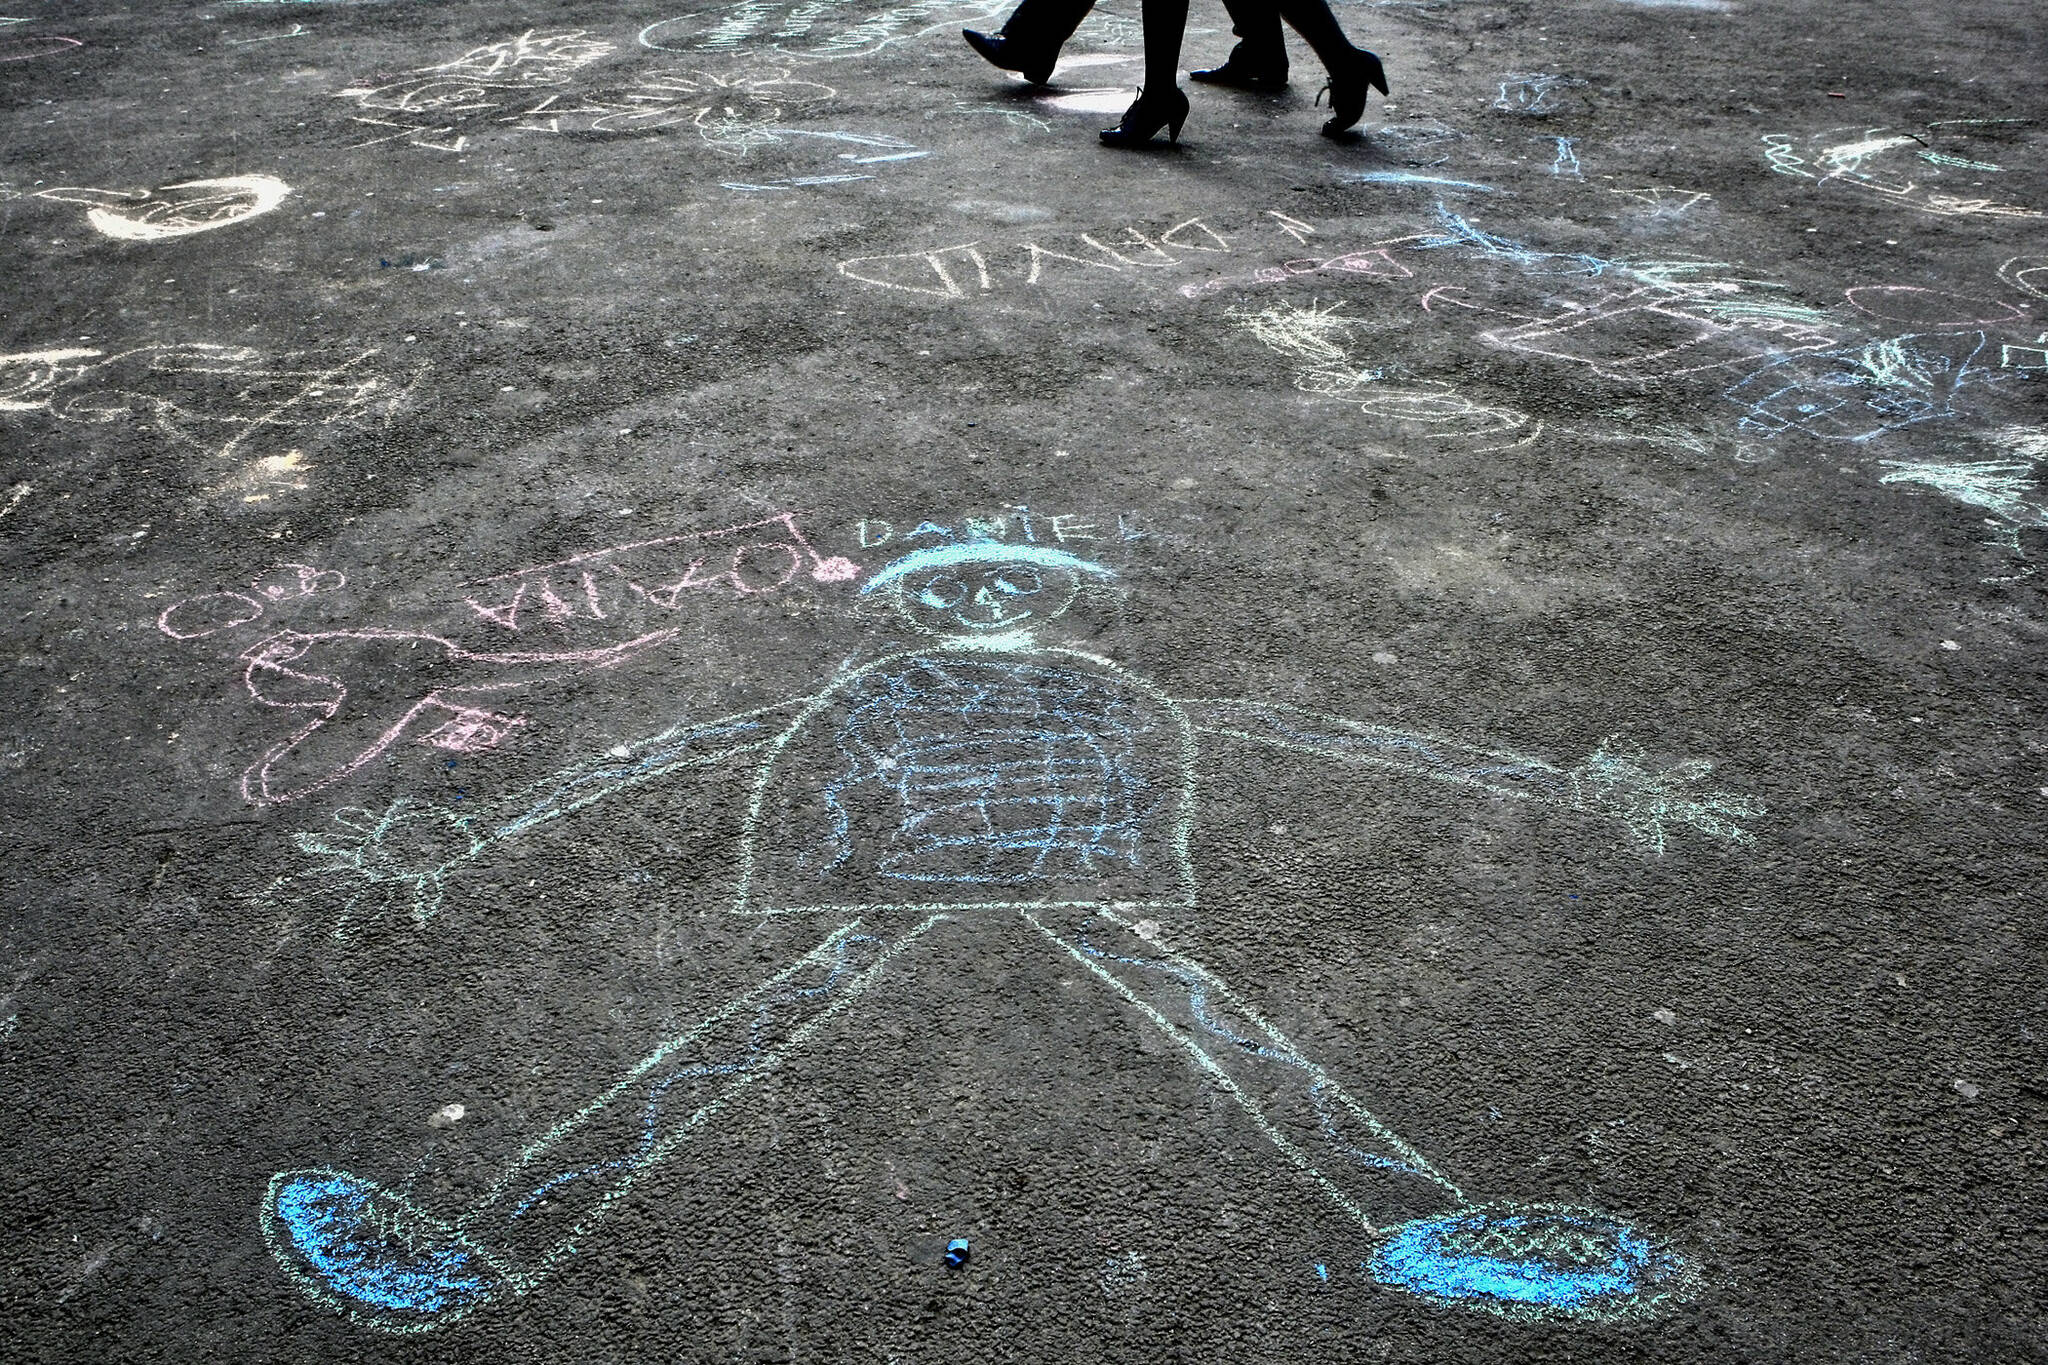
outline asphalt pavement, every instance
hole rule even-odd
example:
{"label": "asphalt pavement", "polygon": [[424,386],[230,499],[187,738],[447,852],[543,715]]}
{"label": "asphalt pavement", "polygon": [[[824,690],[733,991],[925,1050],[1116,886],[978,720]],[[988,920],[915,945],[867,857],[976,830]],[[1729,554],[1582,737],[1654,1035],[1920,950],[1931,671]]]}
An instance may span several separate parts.
{"label": "asphalt pavement", "polygon": [[[958,34],[1004,21],[989,0],[484,3],[480,0],[7,1],[0,22],[0,610],[0,850],[0,1356],[10,1361],[2048,1362],[2048,979],[2041,912],[2048,791],[2048,59],[2035,7],[1694,0],[1380,0],[1336,9],[1390,79],[1352,136],[1323,138],[1317,59],[1290,36],[1291,84],[1271,95],[1196,85],[1178,145],[1099,146],[1141,80],[1139,5],[1111,0],[1086,19],[1043,88],[991,67]],[[1184,66],[1221,61],[1230,24],[1207,0],[1192,9]]]}

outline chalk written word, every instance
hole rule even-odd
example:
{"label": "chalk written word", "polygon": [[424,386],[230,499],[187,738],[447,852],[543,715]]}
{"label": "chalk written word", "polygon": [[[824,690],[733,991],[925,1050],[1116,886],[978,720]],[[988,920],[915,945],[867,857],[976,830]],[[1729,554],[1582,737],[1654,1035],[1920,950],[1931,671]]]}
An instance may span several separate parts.
{"label": "chalk written word", "polygon": [[467,583],[463,600],[478,617],[516,633],[533,616],[550,625],[582,618],[601,621],[619,613],[615,595],[622,592],[664,611],[676,611],[684,593],[721,589],[741,596],[770,593],[790,582],[802,570],[819,583],[845,582],[858,575],[859,566],[844,557],[821,557],[804,537],[792,514],[784,513],[761,521],[710,532],[693,532],[615,546]]}
{"label": "chalk written word", "polygon": [[482,1196],[439,1213],[372,1179],[326,1166],[278,1172],[261,1202],[261,1228],[275,1262],[309,1298],[374,1331],[417,1334],[456,1322],[492,1300],[527,1294],[581,1247],[641,1176],[700,1143],[786,1059],[811,1046],[873,986],[944,968],[923,938],[949,921],[961,932],[1025,930],[1044,950],[1038,967],[1102,987],[1097,1003],[1127,1014],[1236,1104],[1275,1161],[1321,1198],[1332,1221],[1381,1245],[1380,1283],[1506,1318],[1596,1321],[1648,1314],[1692,1291],[1682,1258],[1599,1210],[1477,1202],[1217,973],[1174,947],[1170,925],[1199,903],[1193,856],[1202,745],[1250,745],[1298,758],[1618,817],[1641,843],[1661,848],[1667,827],[1738,841],[1754,803],[1700,787],[1708,764],[1653,769],[1634,751],[1605,747],[1569,771],[1536,758],[1254,701],[1172,698],[1143,676],[1059,638],[1057,622],[1081,592],[1114,592],[1116,571],[1053,546],[958,542],[915,549],[869,576],[860,592],[887,602],[924,642],[836,674],[811,693],[740,714],[689,721],[541,780],[487,815],[343,812],[339,830],[300,836],[318,870],[271,884],[269,898],[294,904],[320,886],[355,908],[396,909],[387,887],[424,923],[440,906],[450,872],[496,844],[679,772],[730,771],[748,799],[738,856],[735,913],[821,916],[826,932],[815,948],[658,1043],[618,1081],[525,1145]]}
{"label": "chalk written word", "polygon": [[1145,538],[1135,526],[1137,513],[1127,512],[1110,517],[1044,513],[1024,505],[1009,505],[999,512],[966,516],[947,523],[921,517],[915,524],[878,518],[864,518],[856,524],[855,535],[861,549],[893,544],[907,548],[913,544],[1014,539],[1025,544],[1049,543],[1128,542]]}
{"label": "chalk written word", "polygon": [[991,244],[973,241],[910,252],[857,257],[837,263],[840,275],[873,287],[948,300],[985,295],[1003,288],[1040,286],[1054,274],[1093,276],[1092,272],[1119,274],[1155,269],[1173,269],[1193,261],[1213,261],[1234,251],[1233,243],[1198,216],[1148,231],[1134,226],[1077,234],[1073,241],[1061,240],[1056,248],[1037,241]]}
{"label": "chalk written word", "polygon": [[[462,641],[448,628],[360,626],[314,632],[283,630],[259,640],[241,654],[243,688],[253,704],[291,716],[296,729],[246,765],[242,793],[254,805],[299,800],[341,782],[395,746],[407,741],[463,754],[497,748],[534,720],[515,704],[538,686],[609,670],[673,640],[681,630],[671,619],[690,600],[709,595],[753,597],[775,593],[801,573],[818,584],[851,582],[862,570],[852,560],[815,551],[789,512],[745,524],[612,546],[458,585],[466,623],[517,634],[541,627],[553,635],[573,629],[603,641],[576,648],[554,638],[545,647],[508,649]],[[289,600],[337,589],[346,581],[340,573],[292,564],[258,578],[251,593],[214,593],[176,603],[159,617],[159,628],[173,639],[195,640],[250,624]]]}

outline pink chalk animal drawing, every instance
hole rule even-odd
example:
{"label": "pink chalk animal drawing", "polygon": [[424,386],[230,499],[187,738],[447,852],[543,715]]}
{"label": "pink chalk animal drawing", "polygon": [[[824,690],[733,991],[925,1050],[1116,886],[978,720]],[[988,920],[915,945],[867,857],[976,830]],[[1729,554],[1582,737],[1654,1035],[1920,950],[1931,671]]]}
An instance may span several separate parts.
{"label": "pink chalk animal drawing", "polygon": [[[686,593],[728,592],[735,598],[773,594],[803,574],[821,585],[852,581],[862,570],[853,560],[820,554],[806,539],[791,512],[753,522],[607,547],[459,585],[467,623],[515,632],[595,620],[631,637],[591,646],[500,649],[455,639],[449,630],[372,626],[317,631],[275,630],[239,655],[244,687],[256,705],[294,714],[294,731],[265,749],[242,774],[241,791],[253,805],[291,802],[336,785],[401,742],[472,754],[500,746],[532,720],[513,704],[514,693],[586,673],[610,669],[676,638],[681,626],[642,629],[645,605],[667,615],[684,609]],[[249,625],[281,603],[343,587],[342,573],[289,563],[265,572],[246,591],[216,592],[181,600],[161,612],[157,627],[172,640],[197,640]]]}

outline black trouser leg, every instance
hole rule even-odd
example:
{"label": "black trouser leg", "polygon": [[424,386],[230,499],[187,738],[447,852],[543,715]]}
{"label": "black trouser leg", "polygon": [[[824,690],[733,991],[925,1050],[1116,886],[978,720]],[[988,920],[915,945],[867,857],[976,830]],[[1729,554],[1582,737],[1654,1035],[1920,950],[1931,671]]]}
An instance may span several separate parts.
{"label": "black trouser leg", "polygon": [[1228,60],[1231,64],[1239,64],[1252,71],[1285,74],[1287,61],[1279,11],[1272,0],[1223,0],[1231,19],[1233,34],[1239,39]]}
{"label": "black trouser leg", "polygon": [[1094,0],[1022,0],[1000,31],[1005,41],[1017,44],[1019,51],[1055,58],[1061,48],[1093,8]]}

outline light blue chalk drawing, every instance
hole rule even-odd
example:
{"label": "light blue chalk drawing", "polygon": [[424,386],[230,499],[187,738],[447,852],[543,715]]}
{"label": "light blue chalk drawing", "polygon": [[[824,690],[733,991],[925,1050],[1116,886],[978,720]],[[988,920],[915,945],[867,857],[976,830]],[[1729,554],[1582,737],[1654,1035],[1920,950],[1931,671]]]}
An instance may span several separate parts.
{"label": "light blue chalk drawing", "polygon": [[1550,169],[1553,175],[1583,178],[1579,159],[1574,149],[1576,138],[1558,137],[1554,139],[1556,150],[1555,158]]}
{"label": "light blue chalk drawing", "polygon": [[[2048,502],[2035,475],[2048,460],[2048,432],[2014,426],[1989,433],[1989,441],[2004,448],[2011,458],[1985,461],[1882,461],[1879,466],[1890,471],[1880,476],[1881,484],[1925,486],[1967,506],[1982,510],[1993,533],[1990,543],[2025,559],[2019,536],[2023,529],[2048,529]],[[2031,565],[2020,576],[2029,576],[2035,571]]]}
{"label": "light blue chalk drawing", "polygon": [[1585,84],[1584,80],[1551,73],[1508,73],[1499,78],[1499,91],[1492,108],[1531,117],[1545,117],[1562,107],[1564,90]]}
{"label": "light blue chalk drawing", "polygon": [[1994,367],[1977,363],[1990,344],[1982,330],[1907,334],[1879,341],[1774,359],[1731,386],[1724,396],[1746,410],[1738,425],[1746,432],[1768,439],[1793,430],[1823,440],[1867,442],[1909,425],[1958,415],[1957,398],[1964,390],[1998,385],[2014,378]]}
{"label": "light blue chalk drawing", "polygon": [[1585,253],[1548,251],[1486,232],[1439,202],[1435,209],[1439,230],[1414,242],[1415,249],[1456,251],[1511,264],[1533,275],[1608,277],[1646,289],[1663,291],[1671,301],[1712,320],[1731,324],[1756,323],[1815,329],[1834,326],[1828,313],[1789,301],[1787,285],[1730,274],[1731,262],[1702,259],[1611,259]]}
{"label": "light blue chalk drawing", "polygon": [[[1100,655],[1047,638],[1048,628],[1084,591],[1113,591],[1116,570],[1054,547],[965,538],[917,549],[872,575],[860,595],[890,605],[925,642],[842,670],[817,692],[741,714],[690,721],[533,784],[486,817],[445,818],[401,801],[379,819],[345,811],[342,835],[306,836],[301,846],[327,865],[269,888],[273,902],[306,904],[318,893],[338,910],[337,932],[362,932],[372,909],[423,924],[443,901],[450,875],[490,847],[671,774],[714,768],[751,770],[734,912],[818,916],[830,929],[807,955],[655,1048],[615,1084],[529,1144],[474,1204],[442,1215],[359,1175],[322,1167],[279,1173],[264,1199],[261,1226],[274,1257],[307,1295],[371,1329],[401,1333],[439,1329],[495,1299],[526,1294],[581,1244],[642,1176],[703,1136],[762,1078],[815,1041],[875,984],[911,971],[929,935],[1020,931],[1172,1044],[1353,1231],[1391,1248],[1456,1245],[1468,1258],[1540,1224],[1579,1228],[1572,1240],[1490,1275],[1419,1277],[1420,1252],[1378,1280],[1480,1311],[1597,1321],[1649,1310],[1683,1285],[1679,1258],[1599,1211],[1479,1203],[1211,970],[1175,949],[1173,928],[1200,904],[1190,847],[1202,744],[1244,744],[1614,820],[1648,853],[1681,831],[1741,843],[1757,804],[1705,787],[1706,763],[1660,768],[1612,740],[1572,768],[1524,755],[1248,699],[1177,699]],[[1585,1257],[1604,1235],[1619,1269],[1595,1272]]]}
{"label": "light blue chalk drawing", "polygon": [[1492,193],[1495,187],[1479,183],[1444,177],[1431,176],[1399,171],[1353,172],[1341,178],[1352,183],[1430,186],[1442,188],[1457,188]]}

